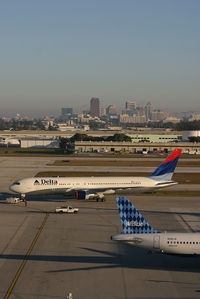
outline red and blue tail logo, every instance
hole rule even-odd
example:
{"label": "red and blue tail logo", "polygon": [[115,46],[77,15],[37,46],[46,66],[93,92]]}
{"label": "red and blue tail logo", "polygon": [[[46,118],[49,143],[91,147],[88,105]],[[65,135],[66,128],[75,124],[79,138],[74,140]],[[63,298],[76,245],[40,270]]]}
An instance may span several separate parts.
{"label": "red and blue tail logo", "polygon": [[153,173],[148,177],[152,177],[150,178],[161,181],[170,181],[174,172],[175,169],[180,156],[182,151],[182,149],[177,149],[172,152],[172,153]]}

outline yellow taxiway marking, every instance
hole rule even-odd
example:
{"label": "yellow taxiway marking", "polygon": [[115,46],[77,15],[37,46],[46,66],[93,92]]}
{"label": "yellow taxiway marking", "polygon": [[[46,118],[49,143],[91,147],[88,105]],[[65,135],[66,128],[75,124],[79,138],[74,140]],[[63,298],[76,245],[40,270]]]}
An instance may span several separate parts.
{"label": "yellow taxiway marking", "polygon": [[21,273],[31,253],[33,249],[35,244],[36,244],[37,240],[39,237],[45,225],[49,215],[49,213],[47,213],[38,231],[29,248],[24,259],[13,280],[4,298],[5,299],[9,298],[17,281],[20,276]]}

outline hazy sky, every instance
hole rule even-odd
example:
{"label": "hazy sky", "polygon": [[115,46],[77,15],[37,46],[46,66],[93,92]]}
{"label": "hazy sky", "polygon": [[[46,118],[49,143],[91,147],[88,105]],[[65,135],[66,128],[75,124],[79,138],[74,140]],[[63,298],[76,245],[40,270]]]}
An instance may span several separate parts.
{"label": "hazy sky", "polygon": [[61,107],[72,107],[76,110],[89,108],[90,97],[99,97],[103,106],[110,104],[116,104],[118,108],[122,108],[127,99],[135,100],[140,106],[151,100],[155,108],[168,108],[170,112],[175,111],[200,110],[200,0],[194,0],[78,0],[74,1],[62,0],[14,0],[0,1],[0,115],[18,112],[22,114],[35,115],[50,113],[56,115],[60,113]]}

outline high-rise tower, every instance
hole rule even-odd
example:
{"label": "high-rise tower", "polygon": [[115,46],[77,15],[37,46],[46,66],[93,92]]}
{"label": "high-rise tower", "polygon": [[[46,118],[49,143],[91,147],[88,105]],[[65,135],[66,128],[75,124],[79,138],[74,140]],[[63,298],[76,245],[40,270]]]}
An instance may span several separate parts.
{"label": "high-rise tower", "polygon": [[136,109],[136,102],[128,101],[127,100],[125,104],[125,108],[128,112],[129,111],[131,110],[132,111]]}
{"label": "high-rise tower", "polygon": [[152,106],[151,102],[148,102],[145,107],[146,117],[147,121],[150,120],[151,120],[153,108],[153,104]]}
{"label": "high-rise tower", "polygon": [[100,102],[99,98],[91,98],[90,103],[90,115],[93,117],[97,116],[98,118],[100,115]]}

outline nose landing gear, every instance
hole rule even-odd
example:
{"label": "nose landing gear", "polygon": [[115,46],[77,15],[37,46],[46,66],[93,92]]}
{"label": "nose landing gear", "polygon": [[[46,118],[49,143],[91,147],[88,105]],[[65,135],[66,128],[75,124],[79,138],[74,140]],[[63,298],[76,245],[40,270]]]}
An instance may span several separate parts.
{"label": "nose landing gear", "polygon": [[25,198],[25,194],[21,194],[20,197],[21,201],[23,201],[25,205],[26,207],[27,205],[27,200]]}

